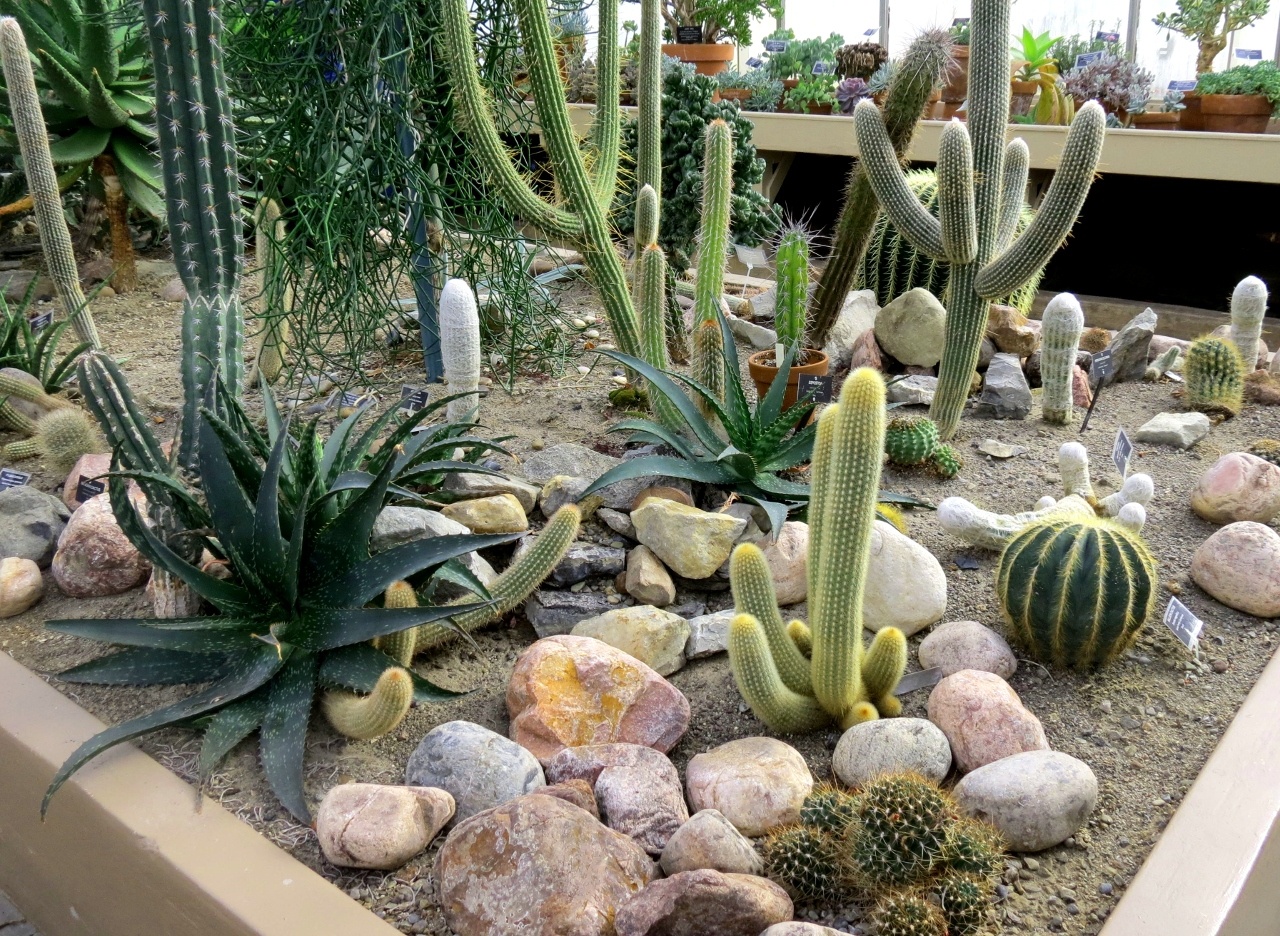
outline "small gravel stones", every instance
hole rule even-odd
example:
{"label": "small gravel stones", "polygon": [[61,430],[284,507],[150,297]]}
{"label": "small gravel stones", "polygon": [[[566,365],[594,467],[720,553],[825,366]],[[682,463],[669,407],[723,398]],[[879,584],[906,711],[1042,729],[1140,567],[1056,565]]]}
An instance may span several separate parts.
{"label": "small gravel stones", "polygon": [[1224,526],[1201,544],[1194,554],[1191,565],[1191,578],[1206,592],[1225,605],[1261,618],[1280,617],[1280,534],[1268,526],[1253,521],[1243,521]]}
{"label": "small gravel stones", "polygon": [[662,851],[660,861],[663,872],[669,876],[680,872],[708,868],[728,873],[763,874],[763,860],[750,841],[737,830],[717,809],[705,809],[696,813],[673,833]]}
{"label": "small gravel stones", "polygon": [[917,773],[934,782],[940,782],[949,772],[952,760],[951,749],[945,734],[929,720],[917,718],[894,718],[876,720],[852,726],[844,732],[835,748],[832,767],[837,777],[847,786],[858,787],[884,774],[907,771]]}
{"label": "small gravel stones", "polygon": [[1003,637],[991,629],[976,621],[951,621],[939,625],[921,641],[918,651],[919,664],[924,669],[939,667],[945,677],[965,669],[979,670],[992,673],[1006,680],[1017,670],[1017,658]]}
{"label": "small gravel stones", "polygon": [[783,889],[768,879],[751,875],[726,874],[709,869],[682,872],[653,882],[619,908],[615,923],[618,936],[691,936],[711,932],[718,936],[755,936],[771,925],[791,919],[794,909],[792,902]]}
{"label": "small gravel stones", "polygon": [[454,797],[458,821],[513,799],[545,785],[543,771],[534,755],[516,743],[480,725],[460,720],[443,723],[427,733],[409,758],[406,770],[406,783],[412,786],[435,787],[448,791]]}
{"label": "small gravel stones", "polygon": [[1013,755],[977,768],[962,778],[952,793],[964,813],[992,823],[1007,838],[1011,851],[1037,852],[1061,843],[1081,828],[1094,808],[1098,790],[1096,777],[1085,762],[1060,752],[1038,750]]}
{"label": "small gravel stones", "polygon": [[942,729],[950,743],[957,767],[964,773],[1003,758],[1027,751],[1048,750],[1048,742],[1039,719],[1024,706],[1015,691],[1001,678],[991,673],[974,670],[962,670],[943,679],[935,686],[928,700],[928,719]]}
{"label": "small gravel stones", "polygon": [[844,936],[840,931],[816,924],[807,922],[792,921],[772,925],[759,936]]}
{"label": "small gravel stones", "polygon": [[682,668],[686,661],[684,650],[691,633],[688,623],[678,615],[645,605],[638,605],[633,607],[619,608],[580,622],[570,631],[573,635],[594,638],[626,653],[655,670],[659,675],[666,676]]}
{"label": "small gravel stones", "polygon": [[411,786],[402,787],[363,783],[338,785],[327,792],[316,813],[316,832],[322,852],[330,863],[342,867],[389,870],[399,868],[425,848],[454,814],[454,800],[450,794],[440,789]]}
{"label": "small gravel stones", "polygon": [[792,747],[774,738],[752,737],[732,741],[692,758],[686,767],[686,784],[689,802],[693,810],[716,809],[746,836],[757,837],[798,821],[800,808],[813,788],[814,780],[803,757]]}

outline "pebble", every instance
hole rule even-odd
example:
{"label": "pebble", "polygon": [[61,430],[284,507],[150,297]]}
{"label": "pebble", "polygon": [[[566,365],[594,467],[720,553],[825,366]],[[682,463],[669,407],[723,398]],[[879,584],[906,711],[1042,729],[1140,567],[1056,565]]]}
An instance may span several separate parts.
{"label": "pebble", "polygon": [[389,870],[397,869],[425,849],[454,814],[454,798],[445,790],[415,786],[390,786],[366,783],[348,783],[328,790],[317,811],[315,821],[316,834],[323,854],[330,863],[340,867]]}
{"label": "pebble", "polygon": [[940,361],[945,340],[946,310],[940,301],[927,289],[916,287],[899,296],[879,311],[875,318],[874,333],[879,346],[888,354],[903,364],[932,367]]}
{"label": "pebble", "polygon": [[1252,454],[1237,452],[1224,455],[1217,460],[1200,479],[1190,498],[1191,507],[1198,516],[1213,523],[1224,524],[1242,521],[1251,521],[1266,524],[1280,514],[1280,468]]}
{"label": "pebble", "polygon": [[949,740],[956,765],[961,772],[967,772],[1018,753],[1048,749],[1048,742],[1039,719],[1024,706],[1015,691],[1002,679],[994,674],[976,670],[963,670],[944,678],[933,688],[928,701],[928,719],[941,728]]}
{"label": "pebble", "polygon": [[521,479],[471,472],[450,472],[445,475],[443,489],[464,499],[472,499],[508,493],[517,498],[523,511],[527,514],[532,512],[536,505],[541,488]]}
{"label": "pebble", "polygon": [[1198,442],[1209,433],[1211,426],[1209,418],[1203,413],[1169,413],[1158,414],[1137,430],[1132,437],[1133,442],[1170,445],[1177,448],[1186,449]]}
{"label": "pebble", "polygon": [[870,548],[871,552],[863,599],[863,618],[865,627],[874,631],[890,626],[897,627],[908,637],[940,619],[945,614],[947,599],[947,584],[946,575],[937,559],[927,548],[883,521],[876,521],[872,532]]}
{"label": "pebble", "polygon": [[48,568],[53,558],[58,540],[71,514],[68,508],[60,499],[44,493],[26,485],[21,485],[0,491],[0,556],[31,559],[41,568]]}
{"label": "pebble", "polygon": [[976,621],[952,621],[938,625],[922,641],[917,652],[921,669],[940,667],[944,677],[966,669],[990,672],[1006,680],[1017,670],[1017,658],[1005,640],[1000,634]]}
{"label": "pebble", "polygon": [[952,792],[963,813],[991,822],[1008,839],[1010,851],[1037,852],[1059,844],[1083,827],[1095,804],[1098,790],[1096,777],[1087,764],[1062,752],[1036,750],[1009,756],[973,770],[960,780]]}
{"label": "pebble", "polygon": [[[842,936],[841,931],[813,923],[798,921],[793,921],[772,925],[759,936]],[[863,932],[849,930],[848,932]]]}
{"label": "pebble", "polygon": [[716,809],[743,834],[754,838],[798,821],[800,807],[813,788],[814,782],[804,758],[792,747],[776,739],[764,737],[750,737],[729,742],[691,758],[686,769],[686,784],[689,803],[694,810]]}
{"label": "pebble", "polygon": [[647,546],[638,545],[626,556],[625,592],[640,603],[657,607],[666,607],[676,600],[676,589],[670,574],[655,554]]}
{"label": "pebble", "polygon": [[606,597],[595,593],[582,593],[542,590],[535,593],[525,602],[524,614],[540,638],[569,633],[576,624],[582,620],[605,613],[612,606]]}
{"label": "pebble", "polygon": [[[89,499],[73,514],[58,538],[58,545],[51,566],[55,581],[64,594],[77,598],[98,597],[117,594],[130,590],[143,582],[150,571],[150,564],[140,554],[117,524],[110,503],[108,493],[104,492]],[[66,507],[54,498],[50,498],[64,511]]]}
{"label": "pebble", "polygon": [[1222,527],[1197,548],[1191,563],[1191,578],[1207,593],[1225,605],[1261,618],[1280,617],[1280,535],[1273,529],[1258,522],[1242,521]]}
{"label": "pebble", "polygon": [[634,541],[636,537],[635,529],[630,519],[629,513],[605,507],[599,507],[594,515],[614,532]]}
{"label": "pebble", "polygon": [[461,524],[476,534],[497,534],[521,532],[529,528],[527,517],[519,499],[512,494],[504,493],[496,495],[468,500],[446,505],[441,511],[444,516]]}
{"label": "pebble", "polygon": [[952,761],[951,749],[946,736],[937,726],[925,719],[904,717],[871,721],[852,726],[844,732],[837,744],[833,756],[832,767],[837,777],[847,786],[858,787],[884,774],[907,771],[919,774],[934,782],[940,782],[949,772]]}
{"label": "pebble", "polygon": [[1114,891],[1113,885],[1109,882],[1104,882],[1099,885],[1098,890],[1099,894],[1105,896],[1111,896]]}
{"label": "pebble", "polygon": [[727,651],[729,627],[736,612],[732,607],[715,613],[696,616],[689,619],[690,636],[685,649],[686,659],[700,659]]}
{"label": "pebble", "polygon": [[44,584],[40,568],[33,560],[21,557],[7,557],[0,561],[0,619],[14,617],[24,612],[39,602],[43,594]]}
{"label": "pebble", "polygon": [[666,676],[681,669],[686,661],[684,650],[691,633],[688,623],[678,615],[646,605],[639,605],[632,607],[615,609],[598,616],[581,621],[570,631],[573,635],[594,638],[631,656],[650,667],[660,675]]}
{"label": "pebble", "polygon": [[545,786],[543,769],[531,752],[509,739],[483,726],[468,721],[456,720],[439,725],[427,733],[409,757],[405,775],[407,785],[439,788],[450,793],[456,802],[456,822]]}
{"label": "pebble", "polygon": [[669,569],[686,579],[702,579],[711,576],[728,558],[737,537],[746,525],[746,521],[724,514],[707,512],[660,498],[650,498],[631,514],[639,541],[653,551]]}
{"label": "pebble", "polygon": [[726,874],[710,868],[683,872],[655,881],[635,895],[619,909],[615,922],[617,936],[676,936],[680,934],[713,933],[717,936],[755,936],[771,925],[791,919],[794,909],[792,901],[780,886],[764,878],[751,875]]}
{"label": "pebble", "polygon": [[762,874],[764,870],[763,860],[750,841],[716,809],[704,809],[696,813],[673,833],[661,853],[660,862],[663,872],[669,876],[680,872],[708,868],[728,873]]}

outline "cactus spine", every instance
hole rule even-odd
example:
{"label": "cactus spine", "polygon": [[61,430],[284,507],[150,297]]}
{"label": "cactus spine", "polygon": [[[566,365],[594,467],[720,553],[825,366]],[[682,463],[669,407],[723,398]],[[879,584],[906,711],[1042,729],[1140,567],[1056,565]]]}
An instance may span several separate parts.
{"label": "cactus spine", "polygon": [[275,384],[284,368],[284,356],[290,336],[289,316],[293,310],[294,295],[292,285],[288,282],[283,244],[286,236],[286,227],[277,201],[263,198],[259,201],[255,214],[255,258],[259,266],[262,328],[254,369],[247,381],[250,387],[260,380],[264,385]]}
{"label": "cactus spine", "polygon": [[1256,369],[1259,350],[1259,341],[1268,298],[1266,284],[1258,277],[1250,276],[1242,280],[1234,289],[1231,300],[1231,320],[1230,339],[1238,348],[1247,373]]}
{"label": "cactus spine", "polygon": [[1196,340],[1188,349],[1183,370],[1185,382],[1185,401],[1190,409],[1219,413],[1231,416],[1238,413],[1243,404],[1243,380],[1245,368],[1238,349],[1234,342],[1209,336]]}
{"label": "cactus spine", "polygon": [[[726,361],[725,354],[734,350],[723,348],[719,320],[725,261],[728,250],[733,147],[731,129],[725,121],[716,119],[707,126],[705,141],[704,186],[698,248],[698,271],[694,301],[694,344],[693,377],[718,398],[723,398]],[[709,405],[699,396],[698,405],[708,417],[712,414]]]}
{"label": "cactus spine", "polygon": [[[667,345],[666,316],[666,288],[668,273],[665,253],[653,240],[640,249],[635,287],[637,303],[640,315],[645,361],[665,371],[670,369]],[[686,424],[675,405],[663,393],[650,393],[648,398],[651,409],[660,422],[672,431],[679,432]],[[646,185],[642,190],[637,213],[638,220],[642,215],[640,208],[651,195],[656,216],[656,193]]]}
{"label": "cactus spine", "polygon": [[906,656],[905,637],[895,628],[882,628],[864,656],[862,640],[862,594],[869,558],[884,443],[884,383],[877,372],[862,367],[845,381],[838,404],[828,407],[819,420],[813,460],[808,576],[810,660],[783,624],[766,562],[756,545],[740,544],[731,556],[730,577],[738,613],[731,626],[729,644],[730,664],[739,690],[756,715],[774,730],[789,732],[812,730],[834,721],[846,726],[900,710],[892,691],[904,671]]}
{"label": "cactus spine", "polygon": [[325,693],[322,702],[322,709],[326,718],[339,733],[357,740],[366,740],[378,737],[391,731],[402,721],[412,704],[414,687],[411,675],[402,667],[390,667],[381,674],[370,694],[363,697],[344,690],[331,690]]}
{"label": "cactus spine", "polygon": [[439,324],[442,358],[450,395],[468,394],[447,403],[447,421],[452,422],[473,422],[478,415],[479,403],[478,389],[481,363],[480,325],[475,295],[467,282],[460,279],[450,279],[445,284],[439,296]]}
{"label": "cactus spine", "polygon": [[1095,101],[1081,107],[1071,127],[1060,164],[1036,218],[1020,237],[1013,237],[1021,211],[1029,163],[1028,148],[1018,139],[1005,147],[1010,91],[1008,45],[1010,0],[977,0],[972,4],[968,126],[953,120],[944,130],[939,163],[939,218],[933,217],[910,190],[878,108],[866,100],[855,109],[855,127],[860,151],[876,196],[899,231],[923,253],[951,263],[946,341],[931,413],[944,440],[950,440],[958,426],[985,331],[989,300],[1008,294],[1029,280],[1065,240],[1085,199],[1096,168],[1105,131],[1105,113]]}
{"label": "cactus spine", "polygon": [[[778,343],[784,354],[789,349],[799,349],[805,333],[806,309],[808,298],[810,249],[808,236],[802,227],[794,226],[783,233],[779,241],[775,256],[776,286],[775,327]],[[774,363],[779,366],[783,363],[779,357]]]}
{"label": "cactus spine", "polygon": [[940,908],[928,900],[925,895],[914,891],[892,892],[881,899],[872,910],[870,916],[878,934],[885,936],[948,936],[947,922]]}
{"label": "cactus spine", "polygon": [[79,276],[50,151],[47,131],[40,104],[26,41],[17,20],[0,16],[0,57],[10,102],[10,108],[32,200],[46,263],[67,317],[80,340],[98,349],[100,342],[90,309],[79,283]]}
{"label": "cactus spine", "polygon": [[996,591],[1014,641],[1039,662],[1082,670],[1111,660],[1133,644],[1154,607],[1157,590],[1157,565],[1143,541],[1120,523],[1102,518],[1049,519],[1029,526],[1009,541],[997,564]]}
{"label": "cactus spine", "polygon": [[1063,292],[1052,299],[1044,310],[1042,326],[1041,364],[1043,388],[1042,418],[1047,422],[1066,425],[1071,421],[1073,406],[1072,381],[1078,344],[1084,325],[1083,310],[1074,296]]}
{"label": "cactus spine", "polygon": [[73,408],[53,409],[36,421],[36,434],[31,438],[6,445],[4,451],[6,458],[17,459],[43,455],[54,472],[64,476],[69,473],[83,455],[100,449],[102,443],[90,418],[81,410]]}

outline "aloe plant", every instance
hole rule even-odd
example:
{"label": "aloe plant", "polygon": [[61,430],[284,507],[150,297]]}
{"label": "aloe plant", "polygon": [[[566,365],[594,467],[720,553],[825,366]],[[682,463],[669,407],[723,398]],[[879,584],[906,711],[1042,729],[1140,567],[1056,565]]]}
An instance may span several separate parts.
{"label": "aloe plant", "polygon": [[33,278],[23,296],[14,307],[10,307],[0,295],[0,367],[15,367],[38,378],[47,394],[55,394],[62,390],[79,356],[91,347],[88,342],[81,342],[59,357],[58,351],[60,342],[70,322],[66,320],[49,324],[38,332],[33,328],[29,313],[37,281]]}

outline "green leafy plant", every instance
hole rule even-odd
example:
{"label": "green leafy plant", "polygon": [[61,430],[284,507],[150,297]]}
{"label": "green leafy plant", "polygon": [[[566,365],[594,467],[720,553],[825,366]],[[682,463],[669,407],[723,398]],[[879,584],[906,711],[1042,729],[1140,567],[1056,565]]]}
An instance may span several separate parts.
{"label": "green leafy plant", "polygon": [[1240,65],[1223,72],[1203,74],[1198,78],[1196,89],[1197,94],[1252,95],[1264,95],[1273,108],[1273,116],[1280,115],[1280,69],[1272,62],[1263,61],[1253,65]]}
{"label": "green leafy plant", "polygon": [[948,33],[954,45],[959,46],[966,47],[970,44],[971,34],[969,22],[965,22],[955,24],[949,28]]}
{"label": "green leafy plant", "polygon": [[1197,75],[1202,76],[1212,72],[1214,59],[1225,48],[1230,34],[1255,22],[1267,13],[1270,0],[1177,0],[1175,12],[1161,12],[1152,20],[1158,27],[1170,29],[1198,43]]}
{"label": "green leafy plant", "polygon": [[726,40],[738,45],[751,45],[751,24],[767,17],[776,18],[783,15],[783,3],[779,0],[664,0],[662,8],[663,18],[674,40],[679,26],[700,26],[702,31],[702,42],[709,44]]}
{"label": "green leafy plant", "polygon": [[765,52],[765,68],[771,77],[781,80],[796,78],[804,79],[812,74],[813,67],[817,62],[835,63],[837,54],[844,44],[843,36],[833,33],[825,39],[815,38],[796,40],[791,29],[781,29],[771,34],[766,40],[780,40],[789,43],[783,52]]}
{"label": "green leafy plant", "polygon": [[1017,81],[1038,81],[1040,69],[1047,65],[1053,64],[1055,60],[1051,52],[1054,46],[1061,41],[1061,37],[1052,37],[1048,31],[1037,36],[1024,26],[1018,42],[1013,45],[1012,50],[1019,69],[1017,73]]}
{"label": "green leafy plant", "polygon": [[55,394],[62,390],[79,356],[91,347],[88,342],[81,342],[59,358],[58,346],[69,323],[65,320],[49,324],[37,333],[33,331],[30,311],[37,283],[34,278],[15,307],[10,307],[0,294],[0,367],[15,367],[39,379],[46,393]]}
{"label": "green leafy plant", "polygon": [[1075,67],[1077,56],[1088,53],[1102,51],[1118,58],[1125,57],[1124,42],[1097,38],[1098,34],[1108,32],[1121,33],[1120,21],[1115,22],[1109,30],[1103,21],[1090,21],[1087,32],[1083,35],[1074,34],[1060,38],[1050,50],[1050,55],[1057,64],[1059,74],[1065,74]]}
{"label": "green leafy plant", "polygon": [[731,68],[717,76],[717,84],[721,91],[732,90],[740,90],[750,92],[750,97],[737,102],[741,110],[773,112],[777,109],[783,94],[782,82],[772,77],[763,69],[753,69],[743,72]]}
{"label": "green leafy plant", "polygon": [[827,76],[814,76],[800,80],[796,87],[786,92],[783,106],[785,110],[798,113],[814,113],[824,107],[833,108],[837,103],[832,77]]}

